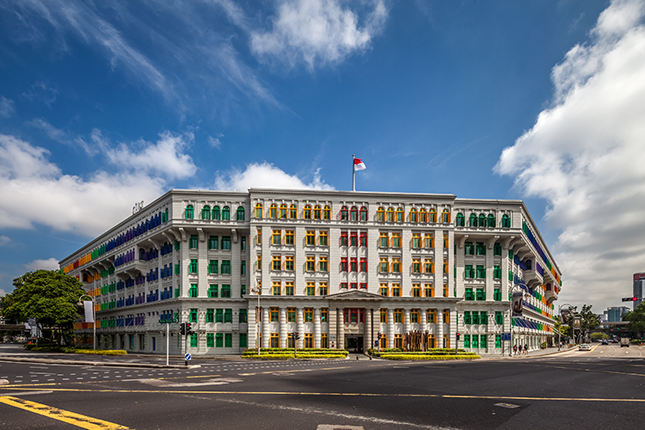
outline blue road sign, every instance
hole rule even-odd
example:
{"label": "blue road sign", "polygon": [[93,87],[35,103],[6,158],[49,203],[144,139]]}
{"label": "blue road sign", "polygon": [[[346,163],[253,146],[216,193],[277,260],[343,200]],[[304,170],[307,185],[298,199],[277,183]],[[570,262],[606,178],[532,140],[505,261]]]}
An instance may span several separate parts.
{"label": "blue road sign", "polygon": [[189,361],[190,359],[191,361],[191,355],[190,353],[186,353],[185,356],[185,360]]}
{"label": "blue road sign", "polygon": [[502,333],[502,341],[510,341],[511,339],[511,333]]}

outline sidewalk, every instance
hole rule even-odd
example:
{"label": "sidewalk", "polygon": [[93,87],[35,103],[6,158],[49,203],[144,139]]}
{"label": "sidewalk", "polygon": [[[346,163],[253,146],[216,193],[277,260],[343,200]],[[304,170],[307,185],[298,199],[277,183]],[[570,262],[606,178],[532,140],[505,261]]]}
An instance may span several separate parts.
{"label": "sidewalk", "polygon": [[553,347],[542,349],[529,350],[527,354],[514,354],[511,356],[508,355],[508,351],[505,351],[503,355],[494,354],[482,354],[482,359],[498,359],[502,358],[511,359],[534,358],[537,357],[548,356],[571,351],[577,350],[577,345],[570,348],[564,346],[559,351],[557,347]]}

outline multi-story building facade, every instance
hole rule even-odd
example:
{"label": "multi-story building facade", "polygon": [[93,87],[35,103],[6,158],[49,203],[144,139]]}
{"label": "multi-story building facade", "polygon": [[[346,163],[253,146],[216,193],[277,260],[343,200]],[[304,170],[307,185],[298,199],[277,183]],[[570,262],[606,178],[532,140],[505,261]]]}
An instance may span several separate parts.
{"label": "multi-story building facade", "polygon": [[[373,346],[380,333],[382,347],[401,347],[405,333],[427,332],[430,346],[455,348],[459,332],[459,347],[490,354],[508,353],[511,344],[504,335],[513,332],[513,343],[538,347],[553,340],[553,305],[561,286],[561,274],[522,201],[458,199],[454,195],[260,189],[252,189],[246,192],[172,190],[60,262],[63,271],[79,278],[94,299],[101,347],[166,353],[166,321],[170,322],[170,353],[236,354],[248,347],[292,347],[294,340],[288,333],[299,332],[298,348],[346,348],[360,352]],[[513,291],[523,291],[523,316],[511,318],[510,298]],[[195,332],[186,344],[178,332],[180,322],[190,322]],[[91,341],[91,324],[77,323],[76,329]]]}
{"label": "multi-story building facade", "polygon": [[633,297],[637,298],[633,303],[633,310],[635,310],[637,306],[641,304],[643,300],[643,297],[645,293],[645,273],[634,273],[633,276]]}
{"label": "multi-story building facade", "polygon": [[606,312],[607,314],[607,321],[610,322],[621,322],[622,320],[622,315],[631,311],[630,310],[629,308],[625,306],[621,306],[619,307],[608,307]]}

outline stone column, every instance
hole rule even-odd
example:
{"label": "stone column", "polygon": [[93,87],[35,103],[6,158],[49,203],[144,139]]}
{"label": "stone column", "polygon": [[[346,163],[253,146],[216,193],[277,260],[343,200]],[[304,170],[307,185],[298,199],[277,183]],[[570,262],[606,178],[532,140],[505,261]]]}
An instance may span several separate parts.
{"label": "stone column", "polygon": [[248,316],[248,320],[247,329],[248,337],[247,344],[249,348],[258,348],[257,341],[257,331],[256,312],[258,308],[254,307],[249,309]]}
{"label": "stone column", "polygon": [[373,319],[372,314],[373,309],[366,308],[365,311],[364,339],[365,341],[364,348],[365,352],[368,349],[373,347],[372,326]]}
{"label": "stone column", "polygon": [[286,348],[287,346],[288,332],[287,328],[288,324],[287,319],[287,307],[280,307],[279,311],[280,313],[280,329],[279,333],[280,337],[280,348]]}
{"label": "stone column", "polygon": [[[329,337],[329,348],[332,348],[332,338],[334,335],[338,339],[337,327],[338,315],[337,316],[338,310],[330,308],[329,311],[328,335]],[[334,348],[338,349],[338,344],[336,340],[333,344],[334,344]]]}
{"label": "stone column", "polygon": [[408,333],[410,332],[411,322],[411,310],[409,309],[404,309],[404,333]]}
{"label": "stone column", "polygon": [[297,331],[299,334],[300,338],[297,342],[297,347],[302,350],[304,343],[304,308],[298,308],[297,311]]}
{"label": "stone column", "polygon": [[339,347],[339,349],[344,349],[345,347],[345,342],[344,335],[345,337],[344,328],[344,308],[340,308],[337,310],[338,320],[338,336],[337,340]]}
{"label": "stone column", "polygon": [[443,314],[443,309],[436,309],[436,317],[435,330],[436,348],[443,348],[444,321]]}
{"label": "stone column", "polygon": [[317,308],[314,308],[314,347],[316,348],[320,348],[321,346],[321,310],[319,307],[315,307]]}
{"label": "stone column", "polygon": [[262,312],[262,348],[269,348],[270,344],[270,314],[269,316],[270,309],[267,307],[263,307]]}
{"label": "stone column", "polygon": [[395,324],[394,321],[394,310],[393,308],[389,308],[387,309],[388,315],[387,332],[388,342],[388,347],[391,348],[393,347],[394,343]]}
{"label": "stone column", "polygon": [[425,309],[421,309],[420,311],[421,325],[421,330],[424,334],[427,329],[427,310]]}

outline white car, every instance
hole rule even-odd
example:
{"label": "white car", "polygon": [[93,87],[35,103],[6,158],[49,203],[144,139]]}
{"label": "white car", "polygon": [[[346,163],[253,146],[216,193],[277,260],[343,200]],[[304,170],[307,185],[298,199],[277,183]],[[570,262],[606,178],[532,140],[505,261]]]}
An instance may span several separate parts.
{"label": "white car", "polygon": [[579,346],[579,351],[591,351],[592,348],[591,347],[589,344],[582,344],[580,345]]}

